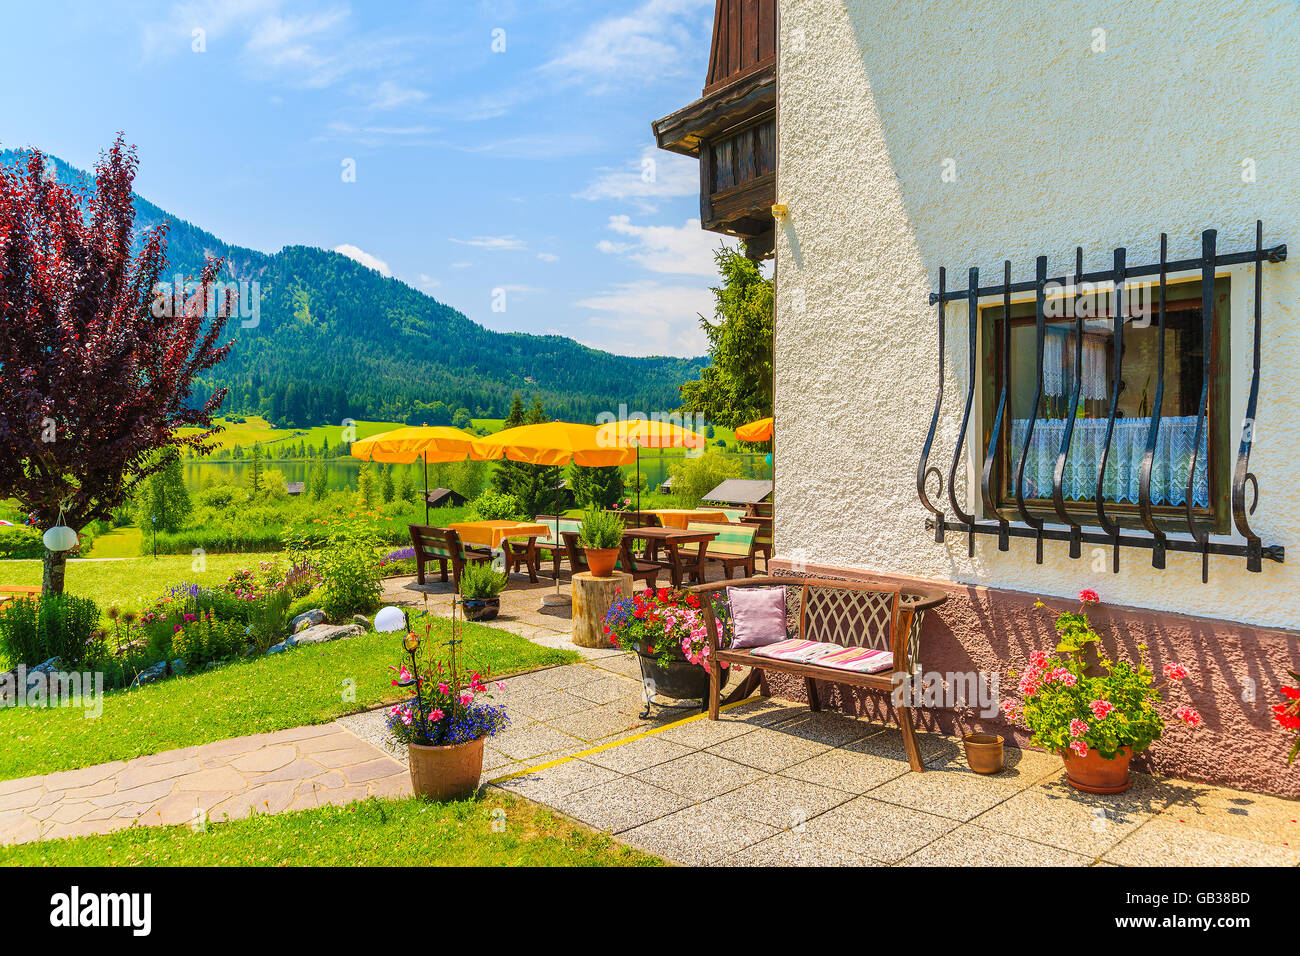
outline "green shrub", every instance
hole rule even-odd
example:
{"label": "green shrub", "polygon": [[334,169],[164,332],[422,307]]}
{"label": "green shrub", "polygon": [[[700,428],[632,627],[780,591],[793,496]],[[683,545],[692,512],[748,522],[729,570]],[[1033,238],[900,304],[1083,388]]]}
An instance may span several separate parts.
{"label": "green shrub", "polygon": [[44,546],[42,542],[42,532],[33,527],[22,525],[0,527],[0,559],[17,558],[41,558],[44,554]]}
{"label": "green shrub", "polygon": [[382,588],[382,572],[378,559],[380,540],[368,516],[325,519],[325,544],[315,561],[321,575],[324,598],[322,609],[335,621],[356,612],[368,612],[377,607]]}
{"label": "green shrub", "polygon": [[483,521],[496,520],[527,520],[523,504],[517,496],[486,489],[471,502],[471,520]]}
{"label": "green shrub", "polygon": [[24,598],[8,602],[0,608],[0,649],[12,665],[23,664],[30,667],[57,656],[67,665],[80,664],[87,659],[100,617],[99,609],[93,600],[66,594],[51,594],[38,599]]}
{"label": "green shrub", "polygon": [[290,618],[289,610],[294,598],[289,591],[281,589],[269,592],[253,604],[249,616],[249,634],[258,653],[265,654],[270,647],[282,641],[287,635]]}
{"label": "green shrub", "polygon": [[742,476],[742,466],[738,459],[710,451],[697,457],[684,457],[681,462],[669,468],[672,479],[672,494],[681,507],[692,508],[697,506],[705,495],[724,480]]}
{"label": "green shrub", "polygon": [[220,620],[210,613],[189,616],[194,620],[187,620],[174,635],[172,644],[174,653],[184,661],[188,672],[192,673],[200,670],[210,662],[233,659],[242,653],[245,643],[242,629],[234,622]]}
{"label": "green shrub", "polygon": [[625,523],[616,513],[592,509],[584,512],[579,538],[583,547],[593,549],[614,549],[620,547]]}
{"label": "green shrub", "polygon": [[465,600],[483,600],[497,597],[507,584],[508,578],[506,574],[494,570],[489,563],[467,565],[462,571],[460,577],[460,595]]}

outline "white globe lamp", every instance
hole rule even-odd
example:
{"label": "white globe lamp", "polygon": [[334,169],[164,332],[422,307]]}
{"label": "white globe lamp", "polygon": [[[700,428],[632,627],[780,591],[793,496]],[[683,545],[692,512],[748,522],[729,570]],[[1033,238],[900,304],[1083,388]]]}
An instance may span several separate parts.
{"label": "white globe lamp", "polygon": [[407,630],[406,615],[401,607],[391,606],[386,606],[377,613],[374,620],[375,631],[383,633],[392,633]]}

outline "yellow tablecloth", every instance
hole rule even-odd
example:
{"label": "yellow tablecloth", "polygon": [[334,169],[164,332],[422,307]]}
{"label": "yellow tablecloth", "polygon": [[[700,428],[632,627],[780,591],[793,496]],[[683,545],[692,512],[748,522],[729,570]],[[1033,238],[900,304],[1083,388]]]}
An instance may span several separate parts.
{"label": "yellow tablecloth", "polygon": [[656,514],[659,518],[664,527],[687,529],[690,522],[701,522],[726,524],[730,521],[724,512],[713,510],[683,509],[655,509],[650,512]]}
{"label": "yellow tablecloth", "polygon": [[453,523],[449,527],[457,533],[465,544],[498,549],[507,540],[513,538],[544,537],[552,530],[547,525],[531,522],[495,521]]}

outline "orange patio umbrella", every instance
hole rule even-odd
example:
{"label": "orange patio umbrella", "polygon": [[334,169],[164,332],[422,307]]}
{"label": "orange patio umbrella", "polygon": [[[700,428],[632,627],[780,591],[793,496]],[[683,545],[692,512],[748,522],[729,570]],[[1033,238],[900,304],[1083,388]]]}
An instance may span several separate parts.
{"label": "orange patio umbrella", "polygon": [[773,436],[774,430],[773,418],[769,417],[737,427],[734,434],[738,440],[748,442],[762,442],[770,440]]}
{"label": "orange patio umbrella", "polygon": [[463,461],[471,455],[474,438],[460,429],[444,426],[421,426],[401,428],[351,443],[351,455],[364,461],[409,464],[419,460],[423,461],[426,505],[426,525],[429,521],[428,488],[428,464]]}
{"label": "orange patio umbrella", "polygon": [[602,441],[622,447],[636,448],[637,480],[637,511],[639,511],[640,476],[639,461],[640,448],[671,448],[704,449],[707,441],[705,436],[670,422],[643,419],[614,421],[598,427],[599,436]]}

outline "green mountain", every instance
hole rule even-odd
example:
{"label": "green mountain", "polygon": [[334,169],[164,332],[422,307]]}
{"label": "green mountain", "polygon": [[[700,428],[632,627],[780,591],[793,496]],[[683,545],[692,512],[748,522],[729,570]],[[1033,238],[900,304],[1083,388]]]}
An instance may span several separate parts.
{"label": "green mountain", "polygon": [[[275,423],[299,426],[337,423],[345,418],[447,424],[456,410],[466,408],[473,417],[505,417],[514,393],[540,398],[551,418],[590,422],[601,410],[617,410],[620,403],[648,412],[679,407],[681,383],[697,378],[707,359],[631,358],[591,349],[565,337],[494,332],[400,280],[386,277],[336,252],[294,245],[271,254],[232,245],[136,196],[137,230],[169,221],[167,282],[175,275],[197,276],[207,254],[224,257],[224,279],[259,283],[262,299],[256,327],[233,318],[228,328],[235,343],[230,356],[203,385],[230,389],[223,414],[262,414]],[[86,173],[48,156],[61,181],[78,184]],[[0,150],[0,166],[23,160],[23,151]]]}

